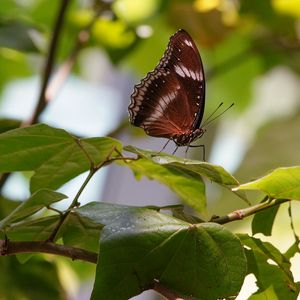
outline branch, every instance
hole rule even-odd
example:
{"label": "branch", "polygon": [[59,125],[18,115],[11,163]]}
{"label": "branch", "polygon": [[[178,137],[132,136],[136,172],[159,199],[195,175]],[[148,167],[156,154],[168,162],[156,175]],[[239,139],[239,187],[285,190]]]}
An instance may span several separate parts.
{"label": "branch", "polygon": [[37,123],[39,117],[42,112],[45,108],[47,104],[46,94],[46,90],[52,71],[54,63],[56,53],[58,45],[58,40],[60,36],[65,15],[66,11],[67,11],[67,7],[70,2],[69,0],[62,0],[60,8],[57,17],[55,21],[53,33],[49,49],[49,51],[44,70],[41,89],[40,92],[37,106],[33,115],[29,121],[27,121],[26,125],[33,124]]}
{"label": "branch", "polygon": [[90,169],[89,173],[87,177],[79,189],[72,202],[68,208],[61,216],[59,221],[54,229],[46,241],[48,242],[52,242],[56,239],[57,234],[65,221],[71,212],[72,208],[73,208],[80,205],[79,204],[78,200],[83,191],[95,173],[108,162],[111,158],[112,153],[116,150],[114,146],[109,153],[104,161],[99,164],[99,165],[95,166],[87,151],[85,149],[79,142],[78,144],[87,156],[88,159],[90,163]]}
{"label": "branch", "polygon": [[[29,121],[24,121],[21,126],[31,125],[37,123],[39,117],[45,108],[47,104],[47,98],[46,93],[48,84],[52,71],[54,63],[55,56],[58,44],[58,40],[61,33],[62,26],[67,7],[70,1],[68,0],[63,0],[60,7],[55,23],[52,37],[49,49],[49,52],[43,74],[42,84],[38,101],[37,105],[34,112],[32,116]],[[11,173],[6,173],[1,175],[0,176],[0,192],[8,179]]]}
{"label": "branch", "polygon": [[97,259],[98,255],[97,253],[88,251],[83,249],[65,246],[56,244],[51,242],[37,241],[21,241],[13,242],[5,240],[0,240],[0,256],[14,255],[21,253],[45,253],[58,255],[68,257],[74,260],[81,260],[86,261],[92,263],[97,263]]}
{"label": "branch", "polygon": [[282,203],[290,201],[289,199],[269,199],[269,200],[259,203],[259,204],[232,212],[224,216],[212,216],[210,222],[212,222],[220,224],[225,224],[233,221],[240,220],[244,218],[254,214],[258,212],[269,208],[275,206],[282,204]]}
{"label": "branch", "polygon": [[[36,241],[20,241],[14,242],[6,240],[0,240],[0,256],[9,256],[24,253],[44,253],[58,255],[70,258],[73,260],[80,260],[96,264],[98,260],[98,255],[97,253],[78,248],[65,246],[66,245],[59,245],[52,242]],[[156,280],[152,289],[164,296],[170,300],[184,300],[180,298],[170,290],[160,284]]]}
{"label": "branch", "polygon": [[[37,241],[20,241],[14,242],[6,240],[0,240],[0,256],[9,256],[24,253],[44,253],[58,255],[70,258],[73,260],[80,260],[92,263],[97,264],[98,259],[98,255],[97,253],[78,248],[61,245],[56,244],[51,242]],[[176,294],[159,283],[156,280],[152,289],[164,296],[170,300],[183,300],[183,298],[178,297]]]}
{"label": "branch", "polygon": [[175,293],[164,286],[155,280],[155,281],[154,285],[152,289],[154,290],[165,297],[166,299],[171,300],[184,300],[184,299],[175,294]]}
{"label": "branch", "polygon": [[92,19],[89,24],[78,33],[77,39],[74,46],[69,55],[54,75],[45,92],[45,102],[49,101],[54,98],[57,92],[65,81],[70,73],[80,51],[85,45],[89,40],[91,31],[101,12],[99,8],[95,13]]}

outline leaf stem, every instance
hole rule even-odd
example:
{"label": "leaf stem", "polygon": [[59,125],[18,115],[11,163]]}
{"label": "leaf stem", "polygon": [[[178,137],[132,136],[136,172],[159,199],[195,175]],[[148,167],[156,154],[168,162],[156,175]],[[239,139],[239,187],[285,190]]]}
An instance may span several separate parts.
{"label": "leaf stem", "polygon": [[78,191],[73,200],[71,204],[68,209],[69,210],[70,210],[75,207],[80,205],[80,203],[78,201],[79,198],[85,188],[93,176],[96,172],[97,170],[93,168],[91,168],[88,174],[88,175]]}
{"label": "leaf stem", "polygon": [[266,209],[270,207],[276,206],[282,204],[282,203],[290,201],[289,199],[276,199],[272,198],[258,204],[242,209],[237,210],[223,216],[212,216],[210,222],[214,222],[220,224],[225,224],[233,221],[240,220],[244,218]]}
{"label": "leaf stem", "polygon": [[115,151],[115,147],[112,148],[105,159],[98,165],[96,167],[94,162],[85,148],[81,145],[80,140],[76,140],[78,144],[86,155],[90,163],[90,170],[85,180],[79,189],[72,202],[66,211],[62,214],[60,219],[56,226],[46,241],[49,242],[53,242],[57,236],[58,232],[70,213],[73,208],[80,205],[81,204],[77,201],[85,188],[95,173],[108,162],[110,161],[112,153]]}
{"label": "leaf stem", "polygon": [[291,206],[291,202],[290,201],[288,209],[288,213],[290,218],[290,224],[295,240],[296,243],[299,243],[300,240],[298,235],[297,234],[295,230],[293,219]]}

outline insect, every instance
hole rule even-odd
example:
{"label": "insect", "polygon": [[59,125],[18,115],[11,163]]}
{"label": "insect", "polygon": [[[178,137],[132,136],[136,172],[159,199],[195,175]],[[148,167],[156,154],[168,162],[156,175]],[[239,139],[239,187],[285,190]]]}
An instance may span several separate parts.
{"label": "insect", "polygon": [[[197,48],[191,36],[184,30],[180,28],[171,38],[163,56],[154,70],[148,73],[134,88],[128,109],[131,123],[136,126],[143,128],[146,134],[155,137],[162,137],[175,142],[177,146],[173,154],[174,154],[179,146],[193,147],[191,143],[202,136],[206,131],[201,126],[204,111],[205,101],[205,81],[203,65]],[[204,144],[197,147],[203,147],[203,155],[205,158],[204,149]]]}

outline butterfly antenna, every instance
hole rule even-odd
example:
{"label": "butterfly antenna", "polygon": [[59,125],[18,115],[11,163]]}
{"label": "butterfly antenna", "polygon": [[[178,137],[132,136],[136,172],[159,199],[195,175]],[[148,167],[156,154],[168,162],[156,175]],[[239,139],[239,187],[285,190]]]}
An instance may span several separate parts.
{"label": "butterfly antenna", "polygon": [[221,102],[215,110],[209,115],[207,119],[204,120],[202,127],[205,126],[212,117],[219,109],[223,104],[223,102]]}
{"label": "butterfly antenna", "polygon": [[201,127],[203,128],[207,126],[215,120],[222,115],[231,108],[234,104],[235,103],[233,103],[223,111],[219,114],[213,118],[211,120],[211,118],[216,112],[223,104],[223,102],[220,103],[220,104],[215,110],[205,121]]}

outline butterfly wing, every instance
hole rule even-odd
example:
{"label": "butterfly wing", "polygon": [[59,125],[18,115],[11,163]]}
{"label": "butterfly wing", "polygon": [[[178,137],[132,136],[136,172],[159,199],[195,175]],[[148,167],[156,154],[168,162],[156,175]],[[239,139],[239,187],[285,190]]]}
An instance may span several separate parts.
{"label": "butterfly wing", "polygon": [[145,77],[134,89],[129,107],[130,120],[132,124],[143,128],[147,134],[158,137],[175,138],[188,133],[199,127],[203,116],[205,95],[205,83],[203,67],[200,56],[195,44],[190,36],[184,30],[180,30],[171,37],[167,48],[162,58],[156,68]]}

